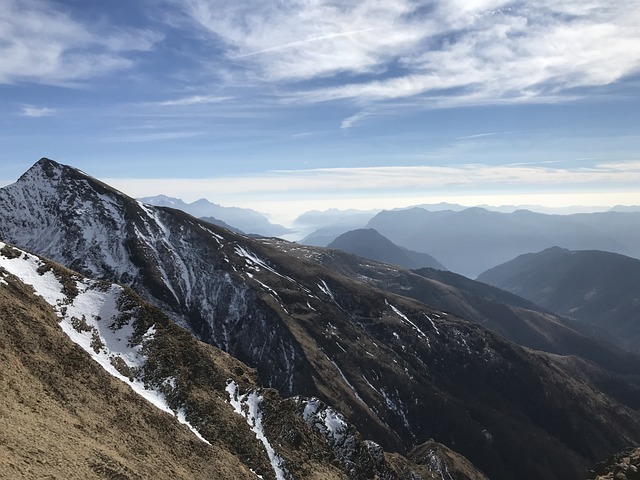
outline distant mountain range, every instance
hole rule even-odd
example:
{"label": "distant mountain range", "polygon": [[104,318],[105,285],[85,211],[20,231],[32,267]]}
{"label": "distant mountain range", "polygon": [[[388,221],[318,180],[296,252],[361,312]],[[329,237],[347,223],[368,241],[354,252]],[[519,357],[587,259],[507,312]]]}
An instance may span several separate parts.
{"label": "distant mountain range", "polygon": [[203,218],[209,222],[228,228],[238,230],[246,233],[267,236],[279,236],[291,232],[287,228],[281,225],[271,223],[265,215],[250,209],[234,207],[226,207],[201,199],[191,203],[187,203],[180,199],[169,197],[165,195],[140,198],[139,201],[150,205],[168,207],[178,209],[198,218]]}
{"label": "distant mountain range", "polygon": [[[1,401],[10,401],[11,429],[0,428],[0,437],[20,438],[19,447],[54,448],[20,428],[19,421],[39,411],[47,415],[71,412],[86,399],[96,403],[96,420],[89,415],[75,416],[67,426],[94,442],[98,418],[112,419],[114,408],[123,414],[113,439],[123,439],[137,424],[148,438],[158,438],[160,457],[174,444],[176,453],[192,455],[181,439],[191,434],[193,443],[206,450],[189,465],[196,465],[205,455],[224,459],[248,478],[251,471],[265,478],[342,478],[481,479],[480,470],[493,480],[582,480],[588,467],[615,452],[640,443],[640,360],[631,354],[615,354],[603,343],[507,295],[439,273],[415,272],[331,249],[306,246],[274,238],[252,238],[212,224],[175,209],[141,203],[78,170],[43,158],[13,184],[0,189],[0,239],[13,245],[1,246],[0,291],[6,300],[0,321],[13,343],[0,351],[12,366],[10,383],[20,378],[19,362],[43,361],[15,395],[9,383],[0,382]],[[68,358],[82,364],[100,360],[102,369],[118,372],[133,389],[133,403],[144,390],[169,408],[171,427],[148,428],[157,418],[144,408],[140,422],[129,407],[109,404],[113,390],[101,391],[99,385],[111,384],[93,371],[75,376]],[[117,446],[92,443],[80,464],[116,478],[143,476],[150,470],[133,469],[141,451],[132,457],[127,449],[137,442]],[[548,343],[562,354],[524,348],[505,338],[520,327],[543,338],[556,331]],[[45,399],[57,398],[59,408],[23,407],[29,384],[45,381]],[[48,333],[29,335],[15,330],[34,318],[48,326]],[[11,443],[23,466],[38,457],[38,450],[16,450]],[[186,421],[176,442],[172,444],[177,422],[171,416]],[[67,332],[68,342],[48,335],[59,328]],[[497,334],[482,325],[502,326],[506,334]],[[467,320],[452,312],[453,308],[475,315]],[[576,338],[593,347],[580,349],[571,343]],[[175,455],[157,466],[172,469]],[[32,285],[43,300],[35,299],[26,285]],[[56,261],[88,278],[55,266]],[[69,357],[69,340],[78,343]],[[601,345],[602,357],[589,353]],[[35,260],[26,250],[47,257]],[[433,304],[452,306],[449,312]],[[475,301],[488,294],[486,303]]]}
{"label": "distant mountain range", "polygon": [[366,258],[392,264],[398,265],[406,268],[413,269],[429,267],[437,269],[446,270],[446,267],[428,254],[416,252],[396,245],[373,229],[360,229],[347,232],[339,236],[327,246],[330,248],[336,248]]}
{"label": "distant mountain range", "polygon": [[628,349],[640,352],[640,260],[618,254],[600,251],[573,251],[557,247],[553,247],[538,253],[525,254],[485,272],[479,276],[478,280],[517,294],[551,311],[568,316],[587,324],[596,326],[614,337]]}
{"label": "distant mountain range", "polygon": [[421,208],[381,212],[369,221],[366,228],[373,228],[396,244],[415,251],[427,253],[435,257],[452,271],[473,278],[490,268],[510,260],[521,254],[533,252],[554,246],[577,250],[588,249],[603,250],[640,258],[640,212],[608,212],[566,215],[548,215],[524,210],[511,213],[501,213],[478,208],[469,208],[458,212],[450,211],[428,211]]}

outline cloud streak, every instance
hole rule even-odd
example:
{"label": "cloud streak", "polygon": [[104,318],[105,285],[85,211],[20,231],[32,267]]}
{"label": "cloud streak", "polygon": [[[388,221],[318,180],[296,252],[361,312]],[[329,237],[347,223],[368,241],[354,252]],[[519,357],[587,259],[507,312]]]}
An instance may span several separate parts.
{"label": "cloud streak", "polygon": [[[604,184],[635,190],[640,182],[640,161],[635,161],[601,164],[586,168],[555,168],[539,165],[480,165],[472,164],[452,166],[394,166],[351,168],[333,168],[272,171],[257,175],[229,176],[213,179],[186,179],[142,180],[131,181],[140,186],[145,185],[148,195],[167,192],[172,182],[187,185],[194,191],[209,191],[218,196],[253,195],[290,194],[295,195],[315,193],[342,193],[375,192],[383,196],[391,192],[459,192],[492,189],[517,189],[528,186],[551,188],[560,187],[567,191],[588,186],[598,189]],[[147,191],[152,184],[157,190],[153,194]],[[122,180],[112,179],[115,184],[121,184]]]}
{"label": "cloud streak", "polygon": [[29,82],[53,85],[72,85],[77,82],[133,67],[135,63],[132,53],[150,51],[163,36],[150,30],[131,28],[120,28],[98,22],[90,23],[55,9],[57,3],[38,0],[0,0],[3,14],[0,20],[0,84],[10,84]]}
{"label": "cloud streak", "polygon": [[39,107],[31,105],[24,105],[21,110],[20,115],[25,117],[36,118],[52,116],[56,114],[56,110],[52,108],[46,107]]}
{"label": "cloud streak", "polygon": [[[426,108],[496,103],[556,102],[581,96],[576,90],[615,83],[640,72],[640,0],[621,2],[594,0],[588,2],[539,0],[535,2],[492,0],[470,1],[438,1],[394,0],[383,3],[371,0],[342,5],[326,0],[278,3],[253,0],[237,3],[188,0],[181,4],[192,21],[215,38],[226,51],[228,60],[242,66],[246,80],[274,83],[283,89],[283,96],[290,101],[307,103],[346,100],[367,104],[402,99],[421,104]],[[308,87],[310,82],[330,78],[330,85]],[[342,126],[354,126],[355,118]]]}

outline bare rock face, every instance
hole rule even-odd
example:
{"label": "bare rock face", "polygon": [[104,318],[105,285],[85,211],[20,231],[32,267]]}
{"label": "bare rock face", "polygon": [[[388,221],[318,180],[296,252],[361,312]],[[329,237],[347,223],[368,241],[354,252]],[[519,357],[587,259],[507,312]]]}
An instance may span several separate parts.
{"label": "bare rock face", "polygon": [[[90,276],[124,284],[190,331],[198,339],[218,347],[256,370],[258,384],[276,389],[281,396],[315,397],[339,414],[304,413],[309,404],[291,404],[291,410],[303,408],[298,420],[324,438],[329,452],[347,473],[354,458],[384,478],[387,467],[415,469],[381,450],[406,454],[432,438],[465,456],[493,479],[579,479],[594,461],[640,441],[640,414],[628,406],[639,398],[623,379],[577,359],[525,350],[474,324],[410,298],[379,289],[325,266],[317,258],[327,252],[275,239],[245,237],[171,209],[144,205],[77,170],[43,158],[15,183],[0,190],[0,239],[49,257]],[[237,383],[217,386],[232,396],[237,411],[244,412],[260,407],[262,424],[276,426],[268,406],[269,394]],[[327,418],[349,422],[364,441],[327,439]],[[283,455],[306,437],[280,430]],[[624,403],[608,395],[598,386],[602,381],[630,394]],[[169,345],[168,349],[189,365],[190,359]],[[385,456],[386,467],[375,460]]]}
{"label": "bare rock face", "polygon": [[640,480],[640,448],[630,448],[612,456],[607,460],[597,465],[593,470],[589,472],[588,479],[591,480]]}

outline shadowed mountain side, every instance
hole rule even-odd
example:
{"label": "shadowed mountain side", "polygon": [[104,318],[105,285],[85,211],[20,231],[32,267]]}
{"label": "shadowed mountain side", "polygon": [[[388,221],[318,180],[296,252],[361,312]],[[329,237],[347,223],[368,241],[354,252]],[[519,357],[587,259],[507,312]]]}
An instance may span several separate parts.
{"label": "shadowed mountain side", "polygon": [[[93,478],[138,479],[209,478],[232,479],[252,478],[279,479],[307,478],[316,480],[380,478],[434,480],[448,470],[460,473],[456,478],[473,480],[485,478],[462,457],[437,444],[428,446],[435,455],[411,461],[397,454],[388,455],[375,443],[366,440],[336,411],[316,399],[298,397],[284,400],[273,390],[258,387],[254,371],[223,352],[198,341],[170,321],[163,313],[139,300],[129,289],[86,279],[47,260],[35,257],[5,245],[0,253],[0,354],[4,365],[0,385],[0,468],[3,478]],[[90,346],[83,341],[91,337]]]}
{"label": "shadowed mountain side", "polygon": [[434,258],[428,254],[416,252],[407,249],[396,245],[373,229],[360,229],[347,232],[339,236],[327,246],[333,248],[357,255],[364,258],[397,265],[405,268],[414,269],[427,267],[446,270],[444,266]]}
{"label": "shadowed mountain side", "polygon": [[[354,255],[335,250],[320,250],[315,259],[330,268],[359,281],[363,281],[378,288],[415,299],[441,310],[475,322],[522,346],[562,355],[578,355],[620,375],[640,376],[640,357],[622,351],[599,330],[562,317],[545,310],[528,300],[498,288],[451,272],[433,269],[422,269],[411,271],[362,259]],[[640,377],[632,382],[640,384]]]}
{"label": "shadowed mountain side", "polygon": [[548,310],[571,317],[585,324],[596,326],[613,337],[625,348],[640,353],[640,260],[622,255],[599,251],[572,251],[555,247],[537,253],[521,255],[511,261],[484,272],[478,279],[524,297]]}

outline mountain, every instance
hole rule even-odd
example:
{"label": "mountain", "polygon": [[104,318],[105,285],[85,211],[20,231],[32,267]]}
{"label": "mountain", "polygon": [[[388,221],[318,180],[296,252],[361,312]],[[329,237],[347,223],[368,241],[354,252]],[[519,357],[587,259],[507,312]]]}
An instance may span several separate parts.
{"label": "mountain", "polygon": [[3,478],[177,478],[294,478],[340,479],[389,478],[437,479],[450,470],[458,479],[477,480],[487,479],[464,458],[431,440],[418,448],[410,460],[397,454],[388,454],[372,441],[365,441],[343,416],[316,398],[281,399],[275,391],[258,386],[255,371],[215,348],[197,341],[158,310],[142,301],[129,289],[103,281],[90,280],[47,260],[0,242],[0,343],[3,359],[3,376],[0,385],[0,468]]}
{"label": "mountain", "polygon": [[271,223],[265,215],[250,209],[234,207],[226,207],[210,202],[204,198],[191,203],[187,203],[180,199],[157,194],[157,196],[140,198],[139,201],[149,205],[174,208],[190,214],[195,217],[204,218],[209,222],[228,228],[235,229],[248,233],[266,236],[278,236],[291,232],[287,228],[281,225]]}
{"label": "mountain", "polygon": [[509,213],[502,213],[475,207],[459,211],[438,211],[432,212],[419,208],[394,211],[384,211],[372,218],[365,228],[373,228],[396,244],[415,251],[429,253],[447,266],[450,270],[472,278],[486,270],[514,258],[518,255],[556,246],[572,249],[592,249],[615,252],[640,259],[640,212],[606,212],[565,215],[551,215],[522,210]]}
{"label": "mountain", "polygon": [[640,260],[613,253],[593,250],[575,251],[554,247],[537,253],[521,255],[513,260],[484,272],[478,279],[524,297],[547,309],[597,327],[609,333],[628,349],[640,352]]}
{"label": "mountain", "polygon": [[444,266],[434,258],[427,254],[412,251],[396,245],[373,229],[360,229],[347,232],[339,236],[327,246],[330,248],[336,248],[366,258],[392,264],[398,265],[406,268],[413,269],[428,267],[439,269],[446,270]]}
{"label": "mountain", "polygon": [[639,385],[638,356],[620,350],[613,338],[609,339],[600,330],[552,313],[528,300],[498,288],[448,271],[426,268],[411,271],[388,264],[379,263],[337,250],[319,250],[311,248],[298,247],[295,254],[315,257],[316,261],[336,272],[379,289],[412,298],[445,312],[474,322],[521,346],[559,355],[576,355],[627,378],[630,374],[637,380],[627,387],[618,386],[610,394],[628,398],[629,390],[634,391]]}
{"label": "mountain", "polygon": [[[256,381],[286,397],[316,398],[343,416],[364,438],[373,440],[386,450],[418,459],[429,455],[421,447],[432,439],[463,455],[493,479],[578,479],[597,460],[640,442],[640,391],[634,387],[635,375],[621,375],[574,356],[560,356],[519,347],[480,326],[416,300],[381,289],[328,267],[320,258],[334,251],[307,247],[273,238],[250,238],[207,223],[175,209],[145,205],[71,167],[43,158],[11,185],[0,189],[0,238],[54,260],[90,276],[123,283],[164,312],[199,339],[220,348],[256,370]],[[188,363],[193,355],[179,356],[183,349],[167,347]],[[199,427],[197,414],[192,425]]]}
{"label": "mountain", "polygon": [[367,211],[359,210],[347,210],[329,209],[324,211],[319,211],[315,210],[306,212],[295,219],[293,223],[293,228],[299,232],[299,237],[304,237],[299,241],[305,245],[322,246],[326,246],[338,236],[348,231],[361,228],[376,214],[381,210],[371,210]]}

